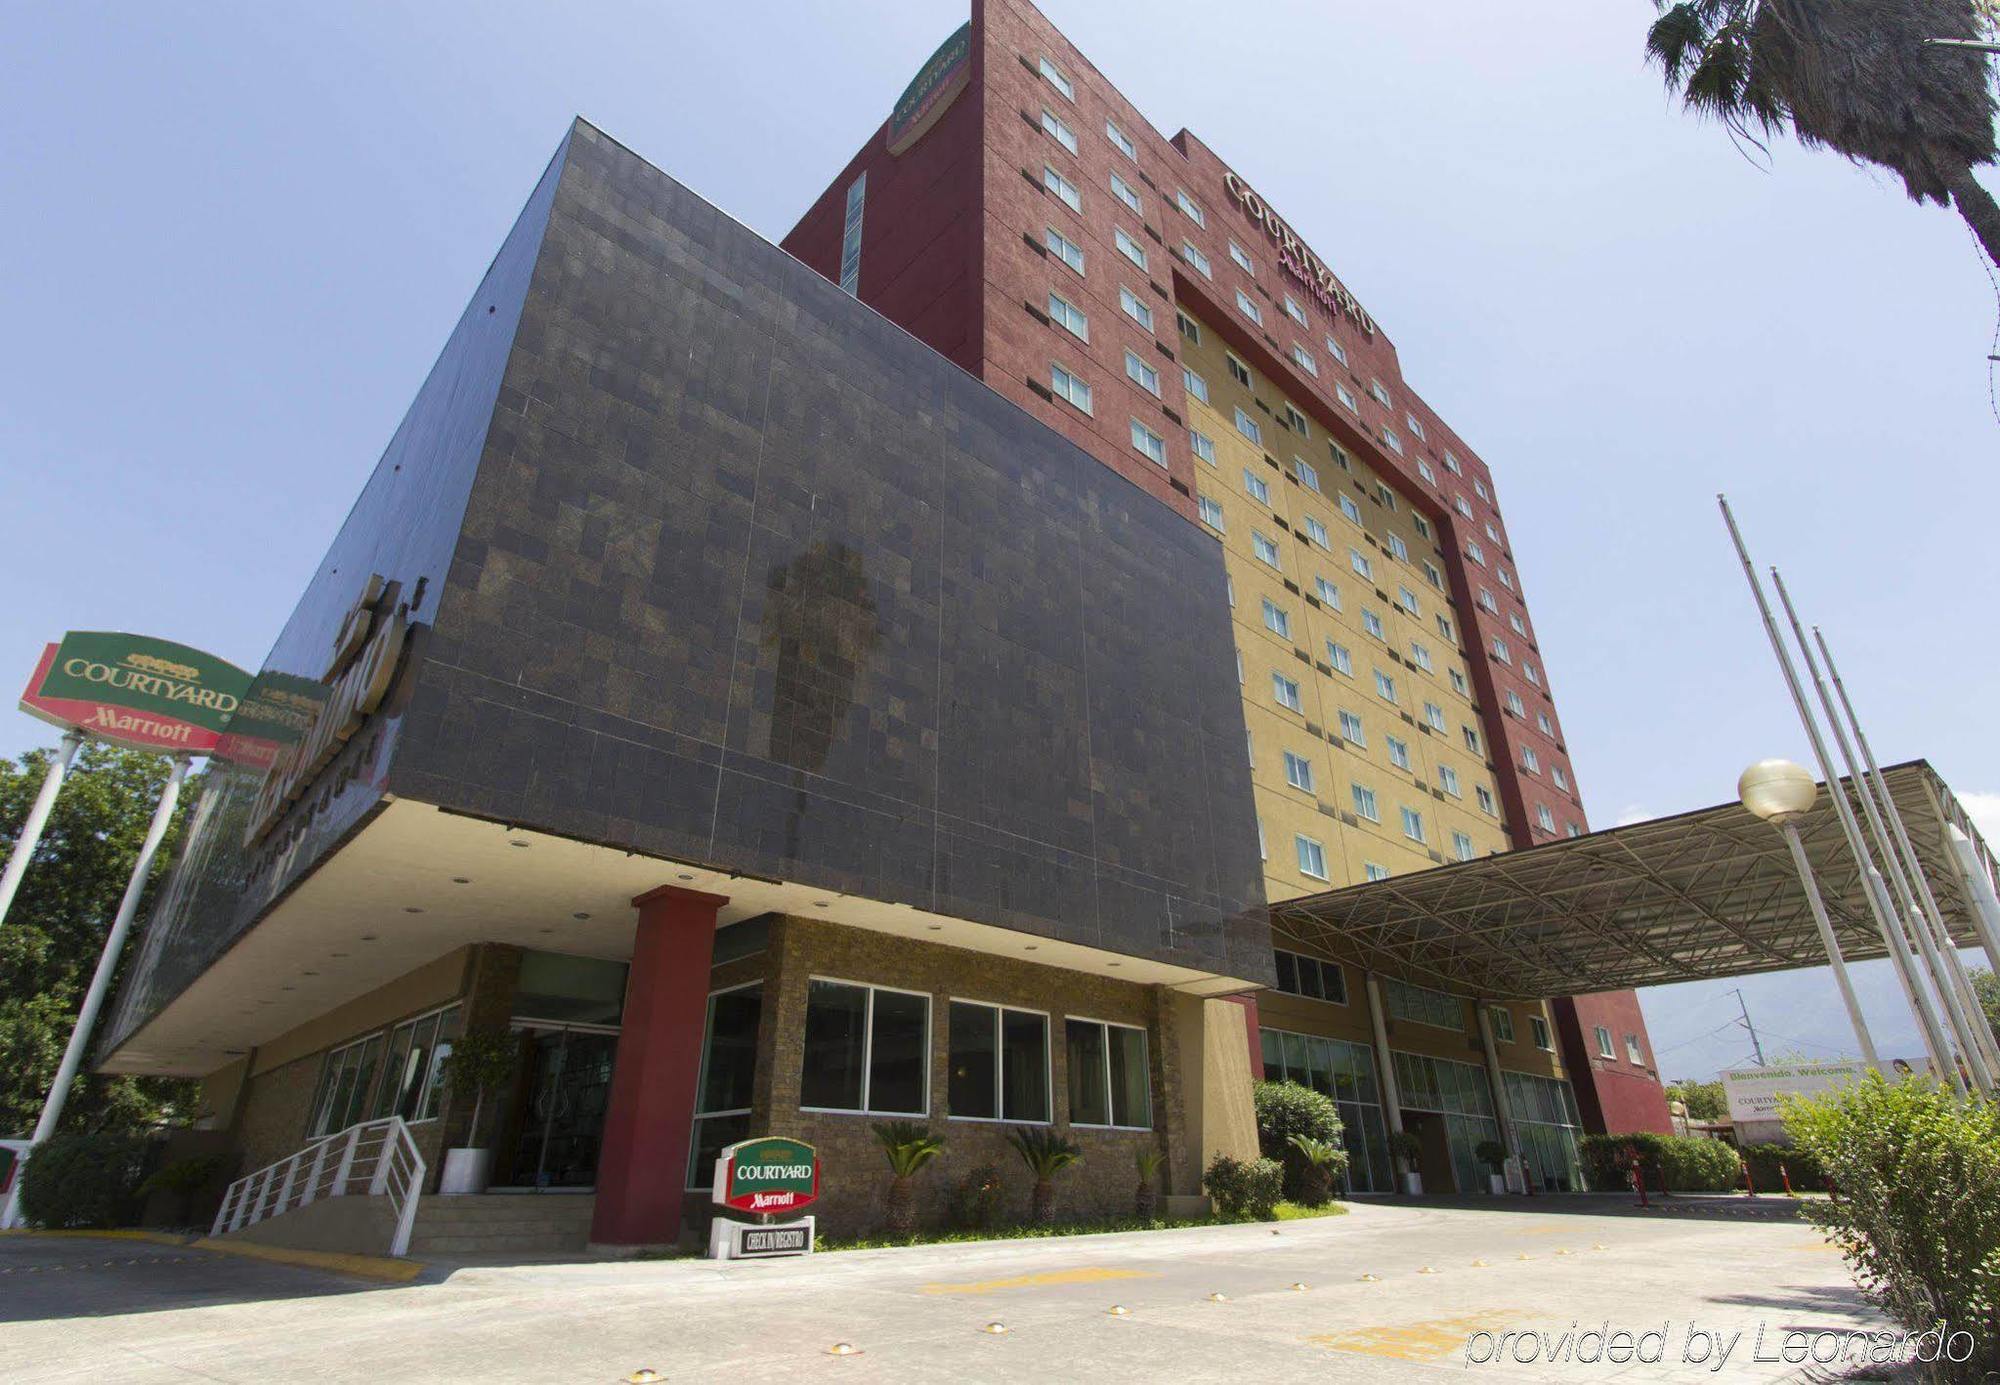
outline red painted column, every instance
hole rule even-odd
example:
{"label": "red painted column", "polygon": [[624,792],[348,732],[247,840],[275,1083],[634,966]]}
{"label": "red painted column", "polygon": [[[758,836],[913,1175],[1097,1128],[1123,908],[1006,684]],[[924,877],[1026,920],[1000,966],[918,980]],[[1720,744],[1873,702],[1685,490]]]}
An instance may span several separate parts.
{"label": "red painted column", "polygon": [[632,899],[638,918],[625,1007],[603,1130],[591,1240],[606,1245],[671,1245],[679,1238],[685,1173],[698,1080],[717,915],[726,898],[667,885]]}

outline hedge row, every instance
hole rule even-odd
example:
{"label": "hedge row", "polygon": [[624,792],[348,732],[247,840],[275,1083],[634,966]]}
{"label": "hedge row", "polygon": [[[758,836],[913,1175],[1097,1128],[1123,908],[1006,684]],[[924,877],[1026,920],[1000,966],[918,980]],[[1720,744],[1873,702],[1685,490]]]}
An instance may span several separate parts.
{"label": "hedge row", "polygon": [[1741,1185],[1740,1159],[1734,1146],[1701,1137],[1665,1136],[1649,1132],[1632,1133],[1585,1136],[1578,1142],[1590,1186],[1600,1192],[1629,1186],[1630,1173],[1628,1151],[1636,1148],[1649,1189],[1677,1192],[1726,1192]]}

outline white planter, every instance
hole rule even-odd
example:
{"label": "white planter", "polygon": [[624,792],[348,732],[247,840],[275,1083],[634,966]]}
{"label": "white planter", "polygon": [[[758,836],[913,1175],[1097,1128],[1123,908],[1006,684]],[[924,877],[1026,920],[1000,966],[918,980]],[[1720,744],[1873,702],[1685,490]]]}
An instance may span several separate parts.
{"label": "white planter", "polygon": [[488,1183],[493,1153],[490,1149],[476,1148],[453,1148],[446,1151],[440,1178],[439,1193],[447,1195],[476,1194],[484,1191]]}
{"label": "white planter", "polygon": [[1423,1187],[1421,1174],[1417,1172],[1409,1172],[1403,1175],[1405,1193],[1412,1196],[1420,1196],[1423,1191]]}
{"label": "white planter", "polygon": [[1489,1187],[1490,1193],[1497,1196],[1506,1194],[1508,1190],[1507,1180],[1504,1174],[1493,1173],[1489,1175]]}

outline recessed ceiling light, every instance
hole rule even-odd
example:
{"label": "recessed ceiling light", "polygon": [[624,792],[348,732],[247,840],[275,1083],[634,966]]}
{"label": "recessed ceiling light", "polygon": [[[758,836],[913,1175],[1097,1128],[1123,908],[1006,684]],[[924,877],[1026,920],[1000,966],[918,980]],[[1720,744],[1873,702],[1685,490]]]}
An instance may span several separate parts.
{"label": "recessed ceiling light", "polygon": [[522,840],[510,840],[509,845],[513,847],[525,849],[531,845],[530,841]]}
{"label": "recessed ceiling light", "polygon": [[693,874],[687,873],[679,873],[677,879],[684,881],[690,881],[695,878]]}
{"label": "recessed ceiling light", "polygon": [[1037,949],[1038,945],[1032,944],[1025,945],[1025,950],[1032,951]]}
{"label": "recessed ceiling light", "polygon": [[1109,968],[1119,968],[1122,964],[1118,962],[1111,962],[1107,964]]}
{"label": "recessed ceiling light", "polygon": [[929,931],[941,931],[943,926],[938,924],[927,925]]}
{"label": "recessed ceiling light", "polygon": [[421,907],[415,906],[406,906],[403,911],[407,914],[421,914],[426,911]]}
{"label": "recessed ceiling light", "polygon": [[463,885],[471,883],[470,879],[466,877],[452,877],[452,883]]}
{"label": "recessed ceiling light", "polygon": [[360,940],[364,942],[372,942],[378,940],[378,935],[372,934],[361,935]]}
{"label": "recessed ceiling light", "polygon": [[572,918],[578,920],[588,920],[592,915],[588,912],[579,911],[572,914]]}
{"label": "recessed ceiling light", "polygon": [[830,901],[823,901],[814,901],[813,907],[822,909],[830,907]]}

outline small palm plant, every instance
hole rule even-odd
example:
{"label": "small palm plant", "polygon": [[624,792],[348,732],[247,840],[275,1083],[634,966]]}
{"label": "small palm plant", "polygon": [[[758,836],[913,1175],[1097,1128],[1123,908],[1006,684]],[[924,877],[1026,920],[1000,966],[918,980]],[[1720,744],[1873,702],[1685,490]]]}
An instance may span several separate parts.
{"label": "small palm plant", "polygon": [[1164,1162],[1164,1153],[1155,1147],[1141,1147],[1135,1154],[1138,1180],[1135,1192],[1135,1216],[1142,1221],[1151,1221],[1155,1216],[1157,1205],[1157,1175]]}
{"label": "small palm plant", "polygon": [[1304,1205],[1316,1207],[1324,1205],[1331,1200],[1335,1179],[1349,1161],[1346,1150],[1335,1142],[1301,1134],[1293,1134],[1288,1142],[1300,1157],[1299,1199]]}
{"label": "small palm plant", "polygon": [[888,1235],[904,1239],[915,1233],[915,1212],[912,1180],[921,1170],[941,1153],[945,1142],[942,1137],[932,1135],[926,1126],[913,1120],[873,1124],[872,1130],[893,1172],[885,1207]]}
{"label": "small palm plant", "polygon": [[1006,1138],[1028,1167],[1034,1179],[1031,1207],[1032,1221],[1042,1225],[1054,1224],[1055,1216],[1054,1176],[1082,1159],[1082,1150],[1079,1146],[1051,1128],[1021,1127],[1010,1131]]}

